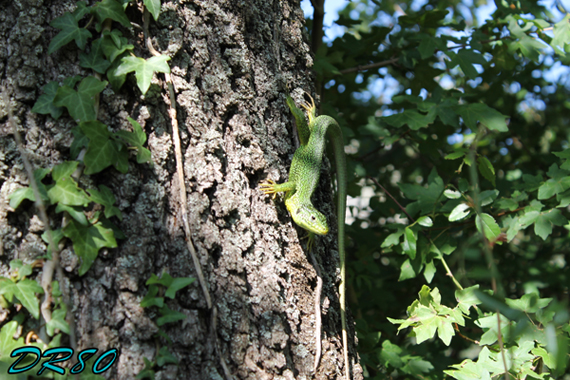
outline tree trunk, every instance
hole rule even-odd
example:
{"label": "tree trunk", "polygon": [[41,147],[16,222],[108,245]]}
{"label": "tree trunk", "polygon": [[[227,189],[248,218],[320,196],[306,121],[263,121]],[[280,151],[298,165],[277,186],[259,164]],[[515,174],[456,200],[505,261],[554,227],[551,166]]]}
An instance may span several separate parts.
{"label": "tree trunk", "polygon": [[[180,128],[188,213],[182,216],[166,87],[163,74],[155,75],[152,89],[142,98],[132,75],[117,94],[107,88],[100,97],[98,118],[114,130],[129,129],[127,115],[140,122],[147,135],[154,165],[130,163],[126,175],[111,168],[99,174],[80,177],[83,188],[104,184],[112,190],[124,219],[115,221],[126,237],[113,249],[104,249],[84,276],[78,276],[78,260],[69,241],[60,256],[65,278],[57,280],[70,292],[71,310],[75,318],[78,350],[94,347],[104,351],[115,347],[121,351],[115,364],[103,375],[109,379],[132,379],[144,368],[143,357],[153,360],[164,345],[180,362],[155,368],[158,379],[225,379],[223,364],[236,379],[313,379],[316,272],[301,241],[304,231],[294,225],[279,196],[274,200],[258,191],[258,183],[267,178],[283,183],[296,146],[293,118],[284,101],[289,90],[300,100],[301,91],[312,92],[311,58],[303,25],[305,21],[297,0],[215,0],[178,2],[163,1],[160,20],[151,22],[150,33],[155,49],[169,56]],[[47,24],[75,6],[75,1],[0,1],[0,71],[4,92],[9,92],[15,120],[34,168],[51,167],[69,158],[70,130],[76,123],[65,114],[59,121],[30,111],[45,84],[78,74],[93,75],[78,65],[78,49],[73,42],[48,56],[46,47],[58,31]],[[7,105],[0,99],[1,145],[0,158],[0,227],[2,274],[7,275],[7,263],[16,257],[29,263],[46,252],[46,245],[40,238],[42,231],[33,203],[27,202],[14,211],[8,205],[8,194],[29,184],[7,118]],[[340,379],[344,372],[338,294],[339,272],[335,227],[328,236],[317,239],[316,249],[323,276],[323,355],[315,379]],[[145,283],[153,274],[169,273],[172,277],[197,277],[186,243],[188,237],[194,243],[217,314],[209,309],[198,280],[177,293],[176,299],[166,301],[169,308],[186,314],[185,320],[161,326],[173,343],[156,337],[158,312],[139,306],[148,289]],[[329,176],[324,174],[314,203],[335,225]],[[151,57],[142,40],[142,29],[122,30],[138,57]],[[356,355],[353,324],[349,313],[349,349],[354,380],[362,378]],[[127,12],[132,22],[142,25],[141,14],[133,6]],[[62,216],[49,209],[52,228],[57,228]],[[182,218],[187,216],[193,236],[185,237]],[[3,314],[6,322],[14,315]]]}

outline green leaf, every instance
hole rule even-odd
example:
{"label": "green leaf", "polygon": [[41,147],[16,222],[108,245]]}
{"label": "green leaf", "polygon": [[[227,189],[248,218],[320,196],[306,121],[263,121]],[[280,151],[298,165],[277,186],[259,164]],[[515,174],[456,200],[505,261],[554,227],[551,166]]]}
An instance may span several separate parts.
{"label": "green leaf", "polygon": [[69,325],[65,320],[66,311],[63,309],[57,309],[52,312],[52,316],[51,320],[47,322],[46,328],[47,326],[47,332],[49,336],[53,336],[56,329],[68,334],[70,333],[70,329]]}
{"label": "green leaf", "polygon": [[174,278],[172,282],[168,287],[164,296],[169,298],[174,299],[177,291],[187,286],[195,281],[195,278],[182,277],[180,278]]}
{"label": "green leaf", "polygon": [[443,180],[439,176],[434,168],[430,173],[428,180],[428,184],[427,188],[421,185],[417,184],[399,183],[398,185],[404,194],[408,199],[417,200],[415,202],[408,204],[406,208],[409,213],[413,216],[419,211],[423,214],[428,214],[432,213],[444,190]]}
{"label": "green leaf", "polygon": [[433,222],[431,218],[428,216],[421,216],[417,221],[418,224],[425,227],[429,227],[433,226]]}
{"label": "green leaf", "polygon": [[98,121],[81,122],[79,126],[84,134],[89,138],[88,148],[84,158],[85,166],[86,164],[85,174],[91,174],[98,173],[113,164],[120,172],[126,172],[125,168],[128,164],[127,161],[128,157],[127,153],[122,144],[112,139],[106,125]]}
{"label": "green leaf", "polygon": [[52,175],[53,180],[57,182],[67,177],[70,177],[76,170],[78,166],[79,162],[77,161],[64,161],[53,168]]}
{"label": "green leaf", "polygon": [[434,122],[436,115],[434,112],[424,115],[415,110],[406,110],[403,112],[399,113],[382,118],[384,121],[393,126],[399,128],[406,125],[413,130],[418,130],[426,127],[430,124]]}
{"label": "green leaf", "polygon": [[460,310],[464,313],[468,315],[470,307],[481,303],[475,292],[479,287],[479,285],[475,285],[461,290],[455,290],[455,297],[458,302],[458,306]]}
{"label": "green leaf", "polygon": [[84,68],[91,69],[100,74],[104,74],[111,64],[109,61],[104,58],[104,54],[102,46],[103,39],[96,39],[91,45],[91,49],[88,55],[82,52],[81,52],[79,56],[79,62],[80,66]]}
{"label": "green leaf", "polygon": [[386,238],[381,245],[381,248],[385,248],[400,244],[400,238],[403,234],[404,233],[403,229],[393,233],[387,236]]}
{"label": "green leaf", "polygon": [[143,94],[146,94],[151,82],[154,72],[170,73],[170,68],[166,62],[171,58],[165,55],[158,56],[154,56],[146,60],[138,57],[129,56],[122,58],[121,63],[114,74],[119,75],[126,74],[135,71],[135,76],[137,80],[137,85]]}
{"label": "green leaf", "polygon": [[164,305],[164,298],[162,297],[157,297],[158,291],[159,291],[159,287],[155,285],[151,285],[147,293],[141,302],[140,306],[144,308],[147,307],[156,306],[160,308]]}
{"label": "green leaf", "polygon": [[96,28],[99,33],[101,31],[103,22],[107,19],[110,19],[118,22],[130,30],[131,24],[128,18],[125,13],[122,4],[114,0],[102,0],[95,3],[91,9],[91,13],[94,14],[98,21]]}
{"label": "green leaf", "polygon": [[27,199],[32,201],[35,202],[35,196],[32,188],[30,187],[24,187],[26,188],[21,188],[17,189],[12,193],[10,194],[8,198],[10,201],[10,207],[14,209],[17,209],[23,200]]}
{"label": "green leaf", "polygon": [[557,165],[553,164],[549,169],[547,173],[550,178],[539,187],[538,192],[538,199],[547,199],[557,194],[561,193],[570,188],[570,177],[569,172],[565,170],[559,169]]}
{"label": "green leaf", "polygon": [[105,228],[101,222],[96,223],[87,227],[80,224],[71,219],[69,223],[63,230],[64,235],[72,240],[74,250],[80,260],[81,264],[79,271],[80,276],[86,273],[97,257],[99,250],[104,247],[111,248],[118,247],[114,235],[113,230],[109,228]]}
{"label": "green leaf", "polygon": [[501,232],[500,228],[494,219],[491,215],[485,213],[481,213],[476,216],[476,226],[478,231],[483,234],[490,241],[495,241]]}
{"label": "green leaf", "polygon": [[503,115],[494,109],[482,103],[472,103],[465,105],[457,106],[457,112],[463,119],[467,127],[473,130],[477,130],[477,121],[479,121],[488,128],[500,132],[506,132],[508,129],[505,120],[508,116]]}
{"label": "green leaf", "polygon": [[143,4],[152,15],[155,21],[157,21],[160,14],[161,5],[161,1],[159,0],[143,0]]}
{"label": "green leaf", "polygon": [[79,188],[76,182],[71,177],[67,176],[57,180],[55,185],[48,190],[48,195],[52,204],[59,203],[70,206],[87,206],[89,202],[89,198],[83,189]]}
{"label": "green leaf", "polygon": [[23,264],[22,260],[17,259],[10,261],[9,265],[11,269],[11,270],[15,272],[16,278],[18,280],[20,280],[32,274],[33,270],[32,266],[29,264]]}
{"label": "green leaf", "polygon": [[53,103],[57,106],[62,106],[66,107],[71,117],[77,121],[88,121],[96,119],[95,101],[94,97],[100,93],[107,85],[107,81],[101,81],[94,77],[86,77],[80,84],[77,91],[68,86],[63,86],[58,89]]}
{"label": "green leaf", "polygon": [[32,112],[43,114],[50,114],[53,119],[57,120],[61,115],[64,108],[55,106],[53,102],[56,95],[57,89],[59,88],[59,84],[55,81],[52,81],[45,85],[42,89],[44,93],[38,99],[32,108]]}
{"label": "green leaf", "polygon": [[[121,65],[121,59],[116,59],[111,65],[107,71],[107,78],[111,86],[114,91],[119,91],[126,79],[126,74],[117,75],[117,68]],[[119,57],[121,58],[127,56],[127,53],[125,53]]]}
{"label": "green leaf", "polygon": [[186,315],[183,313],[176,311],[172,310],[166,305],[165,305],[160,309],[160,313],[163,315],[156,320],[158,326],[162,326],[165,324],[175,322],[186,319]]}
{"label": "green leaf", "polygon": [[90,199],[94,202],[104,206],[105,208],[104,214],[106,218],[110,218],[113,216],[117,216],[122,221],[122,214],[120,210],[113,205],[116,201],[114,196],[111,190],[107,186],[103,185],[99,185],[99,190],[93,189],[88,189],[87,191],[90,195]]}
{"label": "green leaf", "polygon": [[84,49],[88,39],[92,37],[92,34],[87,30],[78,26],[78,22],[83,16],[85,8],[85,3],[81,1],[77,3],[78,6],[78,10],[82,9],[81,11],[75,14],[75,16],[67,12],[63,15],[53,20],[50,24],[53,27],[62,30],[51,41],[48,50],[48,54],[51,54],[68,43],[74,40],[79,48],[82,50]]}
{"label": "green leaf", "polygon": [[477,161],[478,161],[478,169],[481,174],[483,177],[491,182],[494,187],[495,185],[495,171],[493,166],[489,160],[485,157],[484,156],[480,156]]}
{"label": "green leaf", "polygon": [[419,52],[422,59],[425,59],[431,57],[440,44],[440,39],[430,36],[426,35],[422,35],[422,39],[418,47]]}
{"label": "green leaf", "polygon": [[[23,200],[27,199],[35,202],[36,200],[32,187],[23,188],[17,189],[7,197],[10,201],[10,205],[13,209],[17,209]],[[46,186],[42,182],[43,178],[50,173],[50,169],[41,168],[34,171],[34,179],[38,187],[41,199],[49,205],[49,199]]]}
{"label": "green leaf", "polygon": [[460,66],[465,75],[471,79],[475,79],[479,75],[473,64],[485,65],[487,62],[481,54],[469,49],[462,49],[451,59],[450,63],[449,68],[452,68],[458,65]]}
{"label": "green leaf", "polygon": [[526,313],[536,313],[540,309],[546,308],[553,298],[539,298],[538,293],[529,293],[524,295],[519,299],[505,299],[506,304],[511,308],[523,311]]}
{"label": "green leaf", "polygon": [[165,365],[166,364],[178,364],[178,360],[171,354],[167,347],[163,346],[164,347],[161,347],[158,354],[156,358],[157,365],[161,367]]}
{"label": "green leaf", "polygon": [[559,22],[555,24],[553,29],[554,37],[550,43],[550,46],[554,49],[556,53],[565,56],[566,45],[570,43],[570,15],[566,13],[566,16]]}
{"label": "green leaf", "polygon": [[404,236],[404,240],[402,244],[402,248],[405,254],[407,254],[412,260],[415,258],[416,254],[417,244],[417,240],[415,236],[414,231],[407,227],[405,230]]}
{"label": "green leaf", "polygon": [[455,207],[451,212],[448,218],[449,221],[452,222],[458,221],[468,216],[470,212],[470,206],[464,203],[461,203]]}
{"label": "green leaf", "polygon": [[459,191],[448,189],[447,188],[444,192],[444,196],[449,199],[458,199],[461,197],[461,193]]}
{"label": "green leaf", "polygon": [[28,279],[23,279],[25,280],[18,281],[12,291],[14,295],[20,302],[32,315],[35,319],[39,319],[39,300],[35,294],[43,294],[44,290],[36,281]]}
{"label": "green leaf", "polygon": [[70,149],[70,153],[72,159],[77,159],[80,153],[83,148],[87,148],[89,140],[81,130],[78,125],[73,127],[71,131],[74,137]]}
{"label": "green leaf", "polygon": [[134,132],[122,131],[117,131],[116,135],[124,139],[128,144],[137,148],[137,163],[141,163],[150,162],[151,158],[151,152],[147,149],[143,147],[147,137],[139,123],[129,117],[128,120],[132,124]]}
{"label": "green leaf", "polygon": [[59,203],[56,208],[56,213],[65,212],[66,212],[74,219],[81,224],[87,227],[88,223],[88,222],[86,217],[81,208],[69,206],[61,203]]}
{"label": "green leaf", "polygon": [[103,52],[109,61],[116,64],[116,68],[121,63],[115,60],[124,53],[135,48],[133,45],[128,43],[127,38],[123,37],[121,32],[115,29],[111,31],[105,30],[103,34],[101,46]]}
{"label": "green leaf", "polygon": [[566,218],[561,214],[560,210],[555,208],[544,212],[540,213],[535,222],[535,233],[539,236],[545,241],[552,232],[554,225],[559,226],[563,226],[568,222]]}
{"label": "green leaf", "polygon": [[[63,237],[63,233],[61,229],[57,229],[55,230],[50,230],[44,231],[44,232],[41,236],[43,241],[49,244],[50,244],[50,240],[48,237],[51,231],[52,243],[57,247],[60,241]],[[52,246],[48,246],[48,253],[55,251]]]}
{"label": "green leaf", "polygon": [[469,150],[464,148],[460,148],[455,151],[449,154],[444,157],[447,160],[453,160],[464,157],[470,152],[467,151]]}

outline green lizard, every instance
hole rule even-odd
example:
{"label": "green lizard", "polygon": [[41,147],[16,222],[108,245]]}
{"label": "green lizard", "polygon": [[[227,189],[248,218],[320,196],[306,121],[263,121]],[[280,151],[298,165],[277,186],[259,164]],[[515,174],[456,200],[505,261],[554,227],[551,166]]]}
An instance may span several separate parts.
{"label": "green lizard", "polygon": [[[345,288],[346,279],[344,237],[344,229],[346,209],[346,176],[346,163],[342,133],[338,124],[332,117],[323,115],[317,117],[314,102],[311,97],[311,105],[301,104],[307,110],[308,124],[302,111],[296,107],[292,98],[288,95],[287,103],[295,118],[301,146],[295,151],[290,169],[288,182],[277,184],[271,180],[261,183],[260,189],[266,194],[275,194],[279,192],[285,192],[285,204],[295,223],[309,232],[308,250],[311,250],[314,240],[314,235],[324,235],[328,233],[328,228],[326,217],[311,204],[311,197],[315,190],[318,183],[325,144],[325,136],[328,135],[333,145],[337,175],[338,197],[338,243],[339,249],[341,282],[339,288],[345,373],[346,380],[350,380],[350,373],[348,355],[347,334],[345,304],[346,293]],[[315,360],[315,371],[320,357],[320,326],[317,326],[318,332],[317,354]]]}

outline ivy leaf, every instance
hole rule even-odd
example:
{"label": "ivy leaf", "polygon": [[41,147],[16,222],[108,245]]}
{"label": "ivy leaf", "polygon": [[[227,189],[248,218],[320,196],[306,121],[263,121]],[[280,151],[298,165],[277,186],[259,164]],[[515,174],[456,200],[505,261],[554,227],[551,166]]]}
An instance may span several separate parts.
{"label": "ivy leaf", "polygon": [[92,37],[92,34],[84,28],[79,27],[78,22],[88,10],[85,6],[85,2],[81,1],[77,3],[78,9],[72,14],[67,12],[63,15],[53,20],[50,24],[53,27],[62,30],[51,41],[48,50],[48,54],[50,54],[74,40],[80,49],[84,50],[87,40]]}
{"label": "ivy leaf", "polygon": [[482,156],[478,158],[478,169],[479,171],[483,177],[491,182],[494,187],[495,185],[495,171],[493,166],[489,160],[486,157]]}
{"label": "ivy leaf", "polygon": [[450,69],[458,65],[460,66],[465,75],[471,79],[475,79],[479,75],[476,69],[473,64],[485,65],[487,62],[481,54],[474,51],[470,49],[461,49],[451,60],[449,67]]}
{"label": "ivy leaf", "polygon": [[399,113],[382,118],[389,124],[395,127],[399,128],[406,125],[413,130],[418,130],[426,127],[434,121],[436,116],[435,111],[424,115],[415,110],[406,110],[403,112]]}
{"label": "ivy leaf", "polygon": [[127,161],[128,157],[123,145],[111,138],[111,134],[107,129],[106,125],[98,121],[82,122],[79,126],[82,131],[89,139],[88,149],[85,155],[84,161],[86,166],[85,174],[93,174],[101,171],[111,165],[114,165],[116,169],[124,173],[128,167]]}
{"label": "ivy leaf", "polygon": [[186,319],[186,315],[184,313],[172,310],[166,305],[165,305],[160,309],[160,313],[163,315],[156,320],[158,326],[161,326],[165,324],[175,322],[177,321]]}
{"label": "ivy leaf", "polygon": [[104,58],[104,53],[102,47],[103,39],[96,39],[91,45],[91,49],[88,55],[82,52],[81,52],[79,56],[79,61],[80,66],[89,69],[91,69],[100,74],[104,74],[111,64],[109,61]]}
{"label": "ivy leaf", "polygon": [[67,237],[72,240],[74,250],[80,260],[81,264],[79,271],[80,276],[84,275],[91,266],[97,257],[99,250],[104,247],[111,248],[118,247],[112,229],[103,227],[101,221],[89,226],[84,226],[76,222],[72,219],[69,223],[63,230],[63,234]]}
{"label": "ivy leaf", "polygon": [[53,169],[52,177],[56,182],[56,184],[48,190],[48,195],[52,204],[59,203],[71,206],[87,206],[89,202],[87,195],[77,184],[74,179],[70,177],[77,165],[77,162],[65,162],[57,166]]}
{"label": "ivy leaf", "polygon": [[151,82],[154,72],[170,73],[170,68],[166,62],[171,58],[165,55],[158,56],[154,56],[146,60],[138,57],[129,56],[122,58],[121,63],[114,74],[119,75],[126,74],[135,71],[135,76],[137,81],[137,85],[143,94],[146,94]]}
{"label": "ivy leaf", "polygon": [[[28,199],[35,203],[36,199],[33,190],[31,187],[26,187],[17,189],[7,197],[10,201],[10,208],[17,209],[23,200]],[[49,204],[50,199],[49,199],[46,186],[42,182],[43,178],[51,171],[49,169],[42,168],[34,170],[34,179],[38,187],[39,192],[42,200],[43,201]]]}
{"label": "ivy leaf", "polygon": [[89,224],[86,217],[81,208],[69,206],[61,203],[58,203],[57,207],[56,208],[56,213],[65,212],[66,212],[74,219],[81,224],[85,226]]}
{"label": "ivy leaf", "polygon": [[90,76],[82,80],[78,87],[77,91],[68,86],[63,86],[57,89],[57,93],[54,99],[54,104],[57,106],[62,106],[66,107],[69,113],[74,120],[85,121],[96,120],[95,102],[94,97],[102,91],[106,87],[107,83],[106,81],[101,81],[94,77]]}
{"label": "ivy leaf", "polygon": [[160,0],[143,0],[144,5],[147,9],[152,15],[155,21],[157,21],[160,14],[161,7],[161,3]]}
{"label": "ivy leaf", "polygon": [[159,287],[155,285],[151,285],[149,288],[147,293],[143,299],[140,304],[143,308],[147,307],[156,306],[160,308],[164,305],[164,298],[162,297],[157,297],[157,295],[159,291]]}
{"label": "ivy leaf", "polygon": [[142,146],[146,141],[147,137],[139,123],[129,117],[127,118],[133,127],[134,132],[122,131],[117,131],[116,135],[122,138],[130,145],[137,148],[137,163],[150,162],[151,158],[151,152],[147,149]]}
{"label": "ivy leaf", "polygon": [[70,154],[73,159],[77,159],[82,149],[87,147],[89,140],[87,136],[82,132],[79,126],[74,126],[71,131],[74,137],[70,149]]}
{"label": "ivy leaf", "polygon": [[[117,69],[121,64],[121,60],[117,58],[111,65],[107,71],[107,78],[112,87],[114,91],[118,91],[124,83],[126,79],[126,74],[117,74]],[[120,57],[122,60],[122,57],[126,57],[128,53],[123,53]]]}
{"label": "ivy leaf", "polygon": [[505,120],[508,116],[503,115],[494,109],[482,103],[470,103],[470,104],[458,106],[456,110],[459,115],[463,118],[466,126],[475,131],[477,127],[477,121],[479,121],[489,129],[501,132],[506,132],[508,129]]}
{"label": "ivy leaf", "polygon": [[74,173],[78,166],[79,162],[75,161],[65,161],[53,168],[52,175],[53,180],[57,182],[63,178],[71,176]]}
{"label": "ivy leaf", "polygon": [[39,300],[35,294],[43,294],[44,290],[35,280],[25,279],[17,282],[12,290],[13,294],[20,302],[30,313],[34,318],[39,319]]}
{"label": "ivy leaf", "polygon": [[175,299],[176,292],[181,289],[189,285],[195,281],[195,278],[183,277],[179,277],[181,278],[174,278],[172,282],[168,287],[165,293],[165,297],[172,298],[170,299]]}
{"label": "ivy leaf", "polygon": [[64,108],[55,106],[53,102],[56,95],[57,89],[59,88],[59,84],[55,81],[51,81],[41,89],[45,92],[40,96],[32,108],[32,112],[43,114],[50,114],[53,119],[57,120],[61,115]]}
{"label": "ivy leaf", "polygon": [[[104,30],[101,45],[103,52],[107,58],[110,62],[114,62],[120,55],[129,50],[133,50],[134,46],[131,44],[129,44],[127,38],[123,37],[121,32],[118,30],[111,30],[113,31]],[[118,65],[121,63],[117,63],[117,67]]]}
{"label": "ivy leaf", "polygon": [[175,356],[172,355],[167,347],[163,346],[164,347],[161,347],[158,354],[156,358],[157,365],[161,367],[165,365],[166,364],[178,364],[178,361]]}
{"label": "ivy leaf", "polygon": [[52,317],[50,321],[46,325],[48,335],[52,337],[55,333],[55,330],[58,329],[66,334],[70,334],[70,329],[69,325],[65,320],[66,311],[63,309],[57,309],[52,312]]}
{"label": "ivy leaf", "polygon": [[91,200],[96,203],[103,205],[105,208],[104,214],[106,218],[110,218],[113,216],[117,216],[122,221],[122,214],[120,210],[113,205],[116,201],[114,196],[111,190],[107,186],[103,185],[99,185],[99,190],[93,189],[89,189],[87,190],[90,195]]}
{"label": "ivy leaf", "polygon": [[96,29],[99,33],[101,31],[103,22],[107,19],[111,19],[120,23],[125,27],[129,29],[131,28],[131,24],[123,9],[122,5],[118,2],[114,0],[102,0],[95,3],[91,9],[91,13],[94,14],[98,21],[96,25]]}
{"label": "ivy leaf", "polygon": [[500,228],[494,219],[491,215],[485,213],[481,213],[476,216],[476,226],[478,231],[483,234],[490,241],[495,241],[498,236],[499,236],[500,232]]}

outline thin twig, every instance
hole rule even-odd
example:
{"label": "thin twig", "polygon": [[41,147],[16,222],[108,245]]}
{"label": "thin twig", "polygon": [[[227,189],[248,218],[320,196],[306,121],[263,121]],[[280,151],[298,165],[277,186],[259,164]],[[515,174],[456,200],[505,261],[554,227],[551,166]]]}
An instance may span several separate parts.
{"label": "thin twig", "polygon": [[321,306],[320,308],[321,300],[322,288],[323,284],[322,275],[318,261],[317,261],[312,249],[309,249],[309,254],[310,256],[317,275],[317,283],[314,296],[315,329],[315,344],[316,350],[314,364],[314,370],[315,374],[316,374],[322,353],[322,348],[321,333],[322,325]]}
{"label": "thin twig", "polygon": [[[192,236],[188,220],[187,199],[181,148],[177,118],[176,103],[176,99],[170,74],[165,73],[165,79],[168,86],[170,102],[169,109],[169,115],[171,119],[172,129],[172,136],[175,148],[176,165],[179,185],[179,192],[183,225],[186,237],[187,247],[192,257],[193,262],[208,308],[212,309],[212,300],[202,270],[201,265],[193,245],[191,238]],[[144,16],[144,29],[146,37],[146,45],[152,55],[157,56],[161,55],[153,46],[148,32],[149,18],[150,14],[145,7]]]}
{"label": "thin twig", "polygon": [[367,70],[377,68],[394,64],[398,61],[399,58],[395,57],[391,58],[391,59],[366,65],[358,65],[358,66],[342,70],[339,73],[339,75],[342,75],[354,72],[364,71]]}

